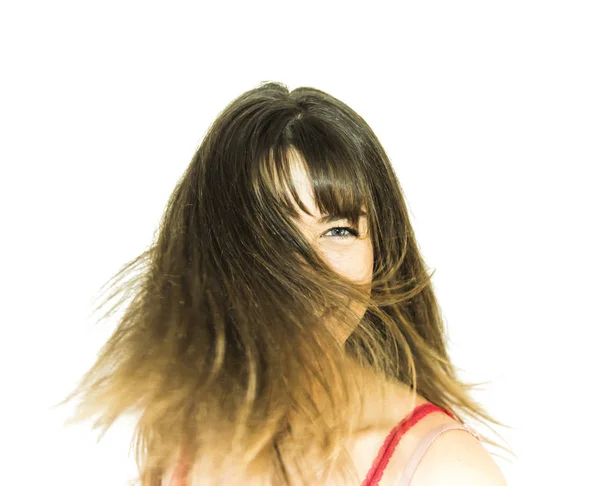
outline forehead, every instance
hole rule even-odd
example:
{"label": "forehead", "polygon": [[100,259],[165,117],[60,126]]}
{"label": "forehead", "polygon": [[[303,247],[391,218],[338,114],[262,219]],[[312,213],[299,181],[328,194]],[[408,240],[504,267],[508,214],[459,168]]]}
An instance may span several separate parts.
{"label": "forehead", "polygon": [[[292,183],[298,195],[302,202],[307,208],[311,214],[318,217],[321,213],[316,206],[312,184],[305,166],[303,162],[294,154],[290,156],[290,171]],[[312,219],[311,216],[303,212],[294,201],[289,190],[285,190],[293,202],[296,209],[304,220],[308,220]]]}
{"label": "forehead", "polygon": [[[300,216],[300,220],[305,223],[310,224],[318,223],[323,224],[340,219],[337,215],[322,214],[315,203],[314,190],[307,171],[301,160],[294,156],[290,161],[290,173],[292,183],[300,199],[310,212],[312,216],[305,213],[295,202],[289,191],[287,191],[289,197]],[[365,218],[366,216],[364,204],[361,209],[360,217]]]}
{"label": "forehead", "polygon": [[[294,147],[289,147],[283,152],[273,150],[265,160],[266,165],[261,168],[261,173],[268,182],[266,184],[259,179],[255,182],[258,192],[263,188],[274,191],[271,194],[284,211],[296,221],[311,224],[328,223],[335,220],[347,219],[353,224],[358,224],[362,215],[366,215],[365,198],[368,198],[368,188],[360,176],[360,172],[352,164],[352,160],[337,155],[317,152],[309,154],[311,165]],[[304,211],[300,206],[304,206]]]}

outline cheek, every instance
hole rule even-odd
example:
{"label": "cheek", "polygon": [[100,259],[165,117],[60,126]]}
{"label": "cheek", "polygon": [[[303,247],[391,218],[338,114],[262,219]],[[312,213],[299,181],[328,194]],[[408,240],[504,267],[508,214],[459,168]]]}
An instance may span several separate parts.
{"label": "cheek", "polygon": [[371,245],[366,242],[360,242],[344,248],[341,244],[340,247],[323,249],[324,256],[333,270],[351,280],[363,283],[367,283],[372,280],[373,260],[373,253]]}

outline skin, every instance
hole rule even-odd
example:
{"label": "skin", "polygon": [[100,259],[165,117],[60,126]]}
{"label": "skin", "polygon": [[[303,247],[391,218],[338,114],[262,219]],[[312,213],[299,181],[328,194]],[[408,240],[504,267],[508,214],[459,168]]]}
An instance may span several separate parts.
{"label": "skin", "polygon": [[[373,271],[373,246],[368,230],[368,224],[366,216],[360,216],[358,227],[352,227],[349,221],[342,219],[327,223],[320,223],[319,219],[322,215],[316,207],[312,191],[312,186],[304,167],[296,156],[291,166],[292,180],[300,198],[313,216],[305,213],[296,205],[301,217],[297,222],[297,226],[334,271],[357,283],[371,284]],[[367,309],[359,303],[353,302],[349,307],[357,316],[356,322],[342,323],[329,322],[333,333],[342,346]],[[358,231],[358,236],[353,235],[351,230]]]}
{"label": "skin", "polygon": [[[296,157],[291,167],[294,184],[302,201],[313,216],[308,215],[298,208],[301,218],[297,223],[300,230],[336,272],[352,280],[362,283],[372,283],[373,247],[367,231],[367,217],[360,218],[356,236],[341,228],[350,226],[348,221],[341,220],[323,224],[318,221],[321,215],[315,205],[310,181],[302,163]],[[365,478],[371,466],[391,428],[395,426],[417,406],[428,402],[421,394],[411,394],[409,389],[401,383],[387,381],[364,370],[356,368],[355,373],[362,376],[362,394],[368,399],[357,420],[359,429],[364,428],[368,432],[358,433],[345,446],[360,479]],[[463,431],[450,431],[441,435],[430,448],[419,465],[410,486],[468,486],[473,485],[506,486],[499,468],[482,446],[469,434]],[[454,421],[443,413],[434,413],[425,417],[407,431],[396,448],[378,486],[393,486],[420,440],[434,428]],[[365,308],[353,302],[350,308],[356,313],[357,321],[344,325],[338,322],[328,322],[341,346],[351,333],[353,328],[364,314]],[[168,485],[175,486],[182,484],[176,479]],[[207,484],[198,480],[191,485]]]}
{"label": "skin", "polygon": [[[359,235],[353,235],[343,227],[351,227],[350,222],[343,219],[324,224],[318,221],[322,215],[316,207],[312,190],[312,185],[305,168],[297,154],[293,153],[290,169],[293,182],[299,197],[312,215],[306,214],[296,205],[301,218],[295,223],[334,271],[358,283],[371,284],[374,255],[366,216],[360,216],[358,228],[353,228]],[[367,370],[358,367],[350,360],[346,366],[354,368],[354,374],[362,376],[362,393],[371,397],[379,396],[369,406],[365,408],[359,422],[363,427],[380,427],[386,432],[397,423],[397,413],[391,415],[384,410],[393,402],[392,410],[397,411],[399,402],[403,404],[402,409],[411,410],[414,406],[427,401],[417,394],[415,402],[407,387],[396,382],[391,383]],[[341,347],[365,313],[366,308],[358,302],[348,303],[355,314],[355,321],[348,323],[336,322],[327,317],[327,312],[323,314],[325,325],[329,325]],[[385,395],[382,400],[380,393],[382,389]]]}
{"label": "skin", "polygon": [[[291,167],[293,182],[300,198],[313,216],[308,215],[298,208],[301,218],[297,223],[300,230],[336,272],[352,280],[362,283],[371,283],[374,257],[366,216],[360,218],[356,237],[342,227],[351,227],[346,219],[323,224],[318,221],[321,215],[314,202],[311,183],[304,166],[296,154]],[[447,431],[436,440],[422,460],[411,482],[411,486],[488,484],[498,486],[506,485],[499,468],[481,444],[466,431]],[[414,394],[402,383],[387,381],[362,369],[355,370],[364,377],[363,392],[370,399],[357,421],[369,431],[358,435],[347,444],[346,448],[355,465],[359,477],[365,478],[383,442],[391,429],[417,406],[428,402],[421,394]],[[432,429],[456,421],[441,413],[434,413],[425,417],[405,433],[395,451],[379,484],[385,486],[394,484],[412,453],[424,436]],[[351,309],[356,313],[357,321],[349,323],[329,322],[333,332],[342,346],[366,310],[357,303],[350,303]],[[374,393],[383,390],[383,394]]]}
{"label": "skin", "polygon": [[[372,280],[373,258],[373,247],[367,231],[367,217],[360,217],[357,237],[342,228],[350,226],[348,221],[341,220],[323,224],[317,220],[322,216],[315,205],[310,180],[299,158],[295,158],[291,167],[294,185],[302,201],[313,216],[308,215],[298,208],[301,218],[297,223],[300,230],[335,271],[351,280],[370,284]],[[358,429],[368,430],[357,434],[345,446],[360,479],[365,478],[388,433],[417,406],[428,402],[421,394],[412,395],[407,387],[401,383],[387,381],[364,370],[356,368],[354,373],[362,375],[362,395],[368,398],[357,419]],[[449,431],[437,438],[420,463],[410,486],[479,486],[483,484],[490,486],[507,486],[499,468],[481,444],[465,431]],[[378,486],[393,486],[416,447],[426,434],[434,428],[454,421],[443,413],[432,413],[421,420],[407,431],[396,448]],[[353,302],[350,308],[356,313],[357,321],[345,326],[338,322],[329,322],[333,332],[342,346],[351,333],[353,328],[364,314],[365,308]],[[168,486],[179,486],[183,483],[176,476]],[[200,479],[189,486],[207,484]],[[347,366],[354,366],[351,360]]]}
{"label": "skin", "polygon": [[[374,255],[366,216],[362,216],[359,220],[358,228],[352,228],[349,221],[342,219],[325,224],[318,222],[322,215],[315,205],[311,182],[304,166],[296,154],[291,165],[292,180],[300,198],[312,215],[306,214],[296,206],[301,217],[296,223],[298,227],[333,270],[351,280],[361,283],[371,284]],[[392,383],[363,369],[356,368],[354,363],[350,361],[347,365],[355,368],[355,376],[359,374],[363,377],[361,393],[370,398],[370,404],[363,409],[358,421],[360,427],[369,428],[370,432],[360,434],[347,448],[353,451],[354,460],[360,472],[366,474],[370,465],[386,435],[393,426],[416,405],[426,402],[424,398],[418,395],[413,397],[406,386],[396,383]],[[348,323],[335,322],[327,318],[327,313],[323,314],[325,321],[342,346],[367,309],[359,303],[348,303],[356,315],[356,321]],[[345,227],[349,227],[357,231],[358,235],[351,234]]]}

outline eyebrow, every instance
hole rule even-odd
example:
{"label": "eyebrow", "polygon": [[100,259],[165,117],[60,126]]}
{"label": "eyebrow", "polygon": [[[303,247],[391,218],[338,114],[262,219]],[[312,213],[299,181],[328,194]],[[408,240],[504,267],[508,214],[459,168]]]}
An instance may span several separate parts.
{"label": "eyebrow", "polygon": [[[341,215],[330,214],[326,214],[318,219],[317,222],[320,224],[326,224],[335,221],[343,219],[348,219],[340,216]],[[364,211],[359,213],[359,217],[366,216],[366,214]]]}

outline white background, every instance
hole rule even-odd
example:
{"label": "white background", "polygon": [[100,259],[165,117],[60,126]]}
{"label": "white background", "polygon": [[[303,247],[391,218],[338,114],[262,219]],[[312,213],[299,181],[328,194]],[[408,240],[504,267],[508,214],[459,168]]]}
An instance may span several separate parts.
{"label": "white background", "polygon": [[139,2],[105,1],[2,2],[0,9],[0,155],[1,265],[2,483],[14,485],[124,485],[135,472],[133,456],[128,457],[132,420],[120,420],[98,444],[90,426],[61,427],[71,410],[49,408],[72,389],[111,332],[114,321],[95,326],[92,305],[101,285],[125,262],[148,247],[168,197],[212,121],[231,99],[267,80],[320,88],[350,105],[370,123],[393,162],[410,207],[417,238],[431,270],[450,334],[452,357],[466,380],[492,382],[475,397],[499,420],[514,428],[497,430],[518,456],[511,462],[497,460],[510,484],[598,484],[597,358],[598,314],[598,181],[600,121],[600,19],[596,2],[571,1],[271,2]]}

